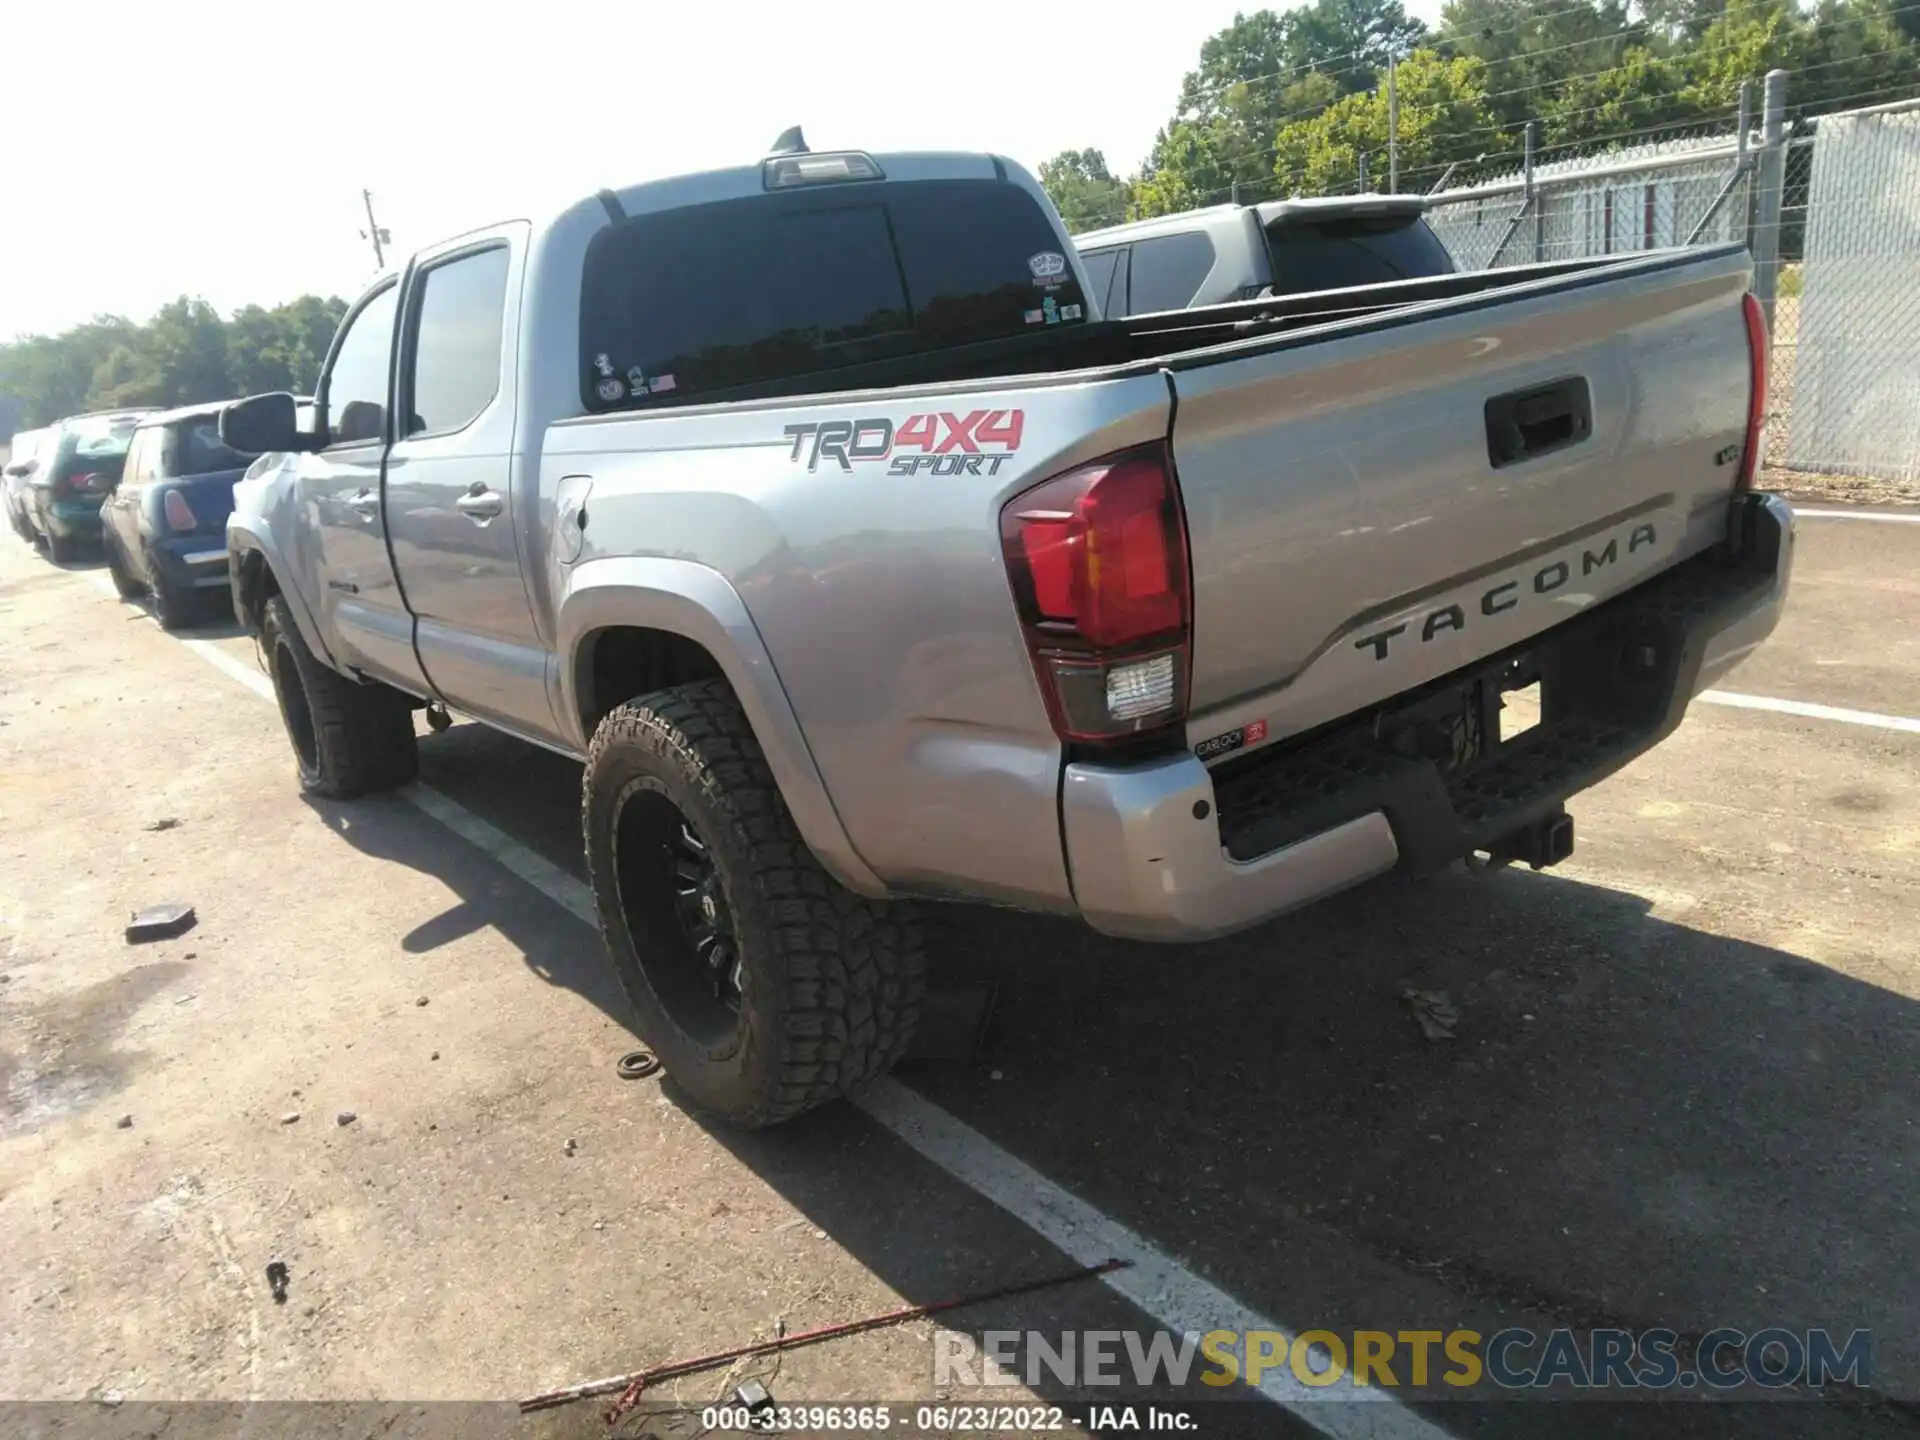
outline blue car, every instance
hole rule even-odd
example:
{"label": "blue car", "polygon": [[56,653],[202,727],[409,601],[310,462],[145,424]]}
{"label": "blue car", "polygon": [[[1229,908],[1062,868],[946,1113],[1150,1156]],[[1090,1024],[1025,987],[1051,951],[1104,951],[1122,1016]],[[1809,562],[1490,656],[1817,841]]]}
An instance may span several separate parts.
{"label": "blue car", "polygon": [[217,599],[226,607],[229,592],[225,526],[233,507],[232,488],[256,457],[230,448],[220,438],[217,419],[226,402],[212,402],[139,417],[122,473],[101,510],[102,536],[107,564],[116,590],[125,599],[148,595],[156,620],[169,631],[191,622]]}

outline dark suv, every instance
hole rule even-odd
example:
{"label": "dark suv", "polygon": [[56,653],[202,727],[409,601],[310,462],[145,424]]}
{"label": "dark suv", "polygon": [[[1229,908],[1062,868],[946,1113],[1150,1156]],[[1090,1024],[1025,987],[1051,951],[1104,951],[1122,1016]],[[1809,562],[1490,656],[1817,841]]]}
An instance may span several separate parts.
{"label": "dark suv", "polygon": [[102,511],[102,539],[112,580],[123,599],[148,594],[158,623],[170,630],[192,619],[203,591],[227,592],[228,576],[225,525],[233,506],[232,487],[256,457],[230,448],[219,438],[218,415],[225,402],[215,402],[141,416],[120,476]]}
{"label": "dark suv", "polygon": [[20,483],[21,510],[30,540],[45,545],[50,559],[63,563],[100,537],[100,507],[120,479],[135,428],[152,407],[85,414],[64,419],[43,434],[36,450],[34,468]]}

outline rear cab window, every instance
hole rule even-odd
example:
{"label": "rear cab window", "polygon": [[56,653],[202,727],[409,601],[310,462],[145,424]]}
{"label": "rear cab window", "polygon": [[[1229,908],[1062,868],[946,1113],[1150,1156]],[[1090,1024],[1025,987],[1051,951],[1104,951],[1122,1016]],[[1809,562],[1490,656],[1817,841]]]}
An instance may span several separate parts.
{"label": "rear cab window", "polygon": [[1311,222],[1277,222],[1267,228],[1274,294],[1297,294],[1450,274],[1456,270],[1450,254],[1431,228],[1418,215],[1345,217]]}
{"label": "rear cab window", "polygon": [[862,364],[914,356],[1085,323],[1089,309],[1062,241],[1042,208],[1019,186],[986,179],[865,182],[786,191],[636,216],[595,236],[585,261],[582,296],[583,398],[593,412],[648,402],[698,400],[738,387],[778,385]]}

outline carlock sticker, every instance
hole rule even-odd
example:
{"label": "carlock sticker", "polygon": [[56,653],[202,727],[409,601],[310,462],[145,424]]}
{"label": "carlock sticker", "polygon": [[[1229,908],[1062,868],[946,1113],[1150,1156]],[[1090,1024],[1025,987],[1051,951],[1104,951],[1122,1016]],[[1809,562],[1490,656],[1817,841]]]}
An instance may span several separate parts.
{"label": "carlock sticker", "polygon": [[1195,756],[1204,761],[1265,741],[1268,733],[1268,722],[1264,719],[1259,719],[1237,729],[1201,742],[1194,747]]}
{"label": "carlock sticker", "polygon": [[791,441],[790,460],[815,473],[823,461],[835,462],[842,471],[850,472],[857,466],[886,462],[888,475],[995,475],[1020,446],[1024,424],[1023,410],[975,410],[963,416],[951,412],[912,414],[897,425],[889,416],[788,424],[782,433]]}

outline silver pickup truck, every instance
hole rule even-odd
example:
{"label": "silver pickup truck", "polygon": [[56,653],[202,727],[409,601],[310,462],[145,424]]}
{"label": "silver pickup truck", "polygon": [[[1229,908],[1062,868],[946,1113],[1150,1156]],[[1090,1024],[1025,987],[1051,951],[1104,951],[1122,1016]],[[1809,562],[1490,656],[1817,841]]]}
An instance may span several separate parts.
{"label": "silver pickup truck", "polygon": [[[305,787],[339,797],[405,784],[416,772],[415,711],[442,725],[452,710],[583,761],[585,856],[607,943],[644,1035],[694,1101],[747,1126],[788,1118],[887,1068],[912,1038],[926,984],[917,900],[960,899],[1074,916],[1113,936],[1192,941],[1252,925],[1385,872],[1480,858],[1551,865],[1573,845],[1563,802],[1669,734],[1689,703],[1773,629],[1789,582],[1792,512],[1753,488],[1766,352],[1745,252],[1720,248],[1455,275],[1106,321],[1056,214],[1026,171],[992,155],[813,153],[794,141],[758,165],[600,192],[549,219],[508,221],[419,252],[352,306],[331,349],[308,425],[284,394],[237,401],[222,417],[228,444],[271,454],[237,488],[228,535],[237,613],[262,641]],[[1516,735],[1502,697],[1537,685],[1539,723]]]}

